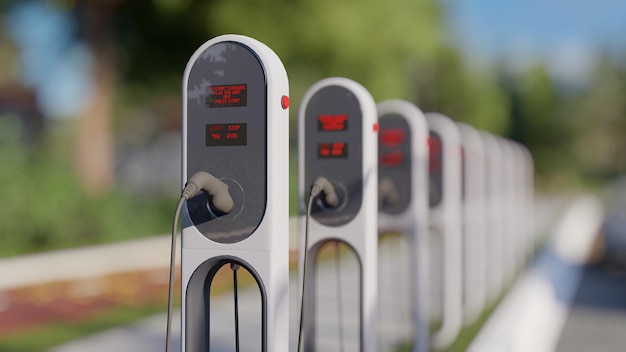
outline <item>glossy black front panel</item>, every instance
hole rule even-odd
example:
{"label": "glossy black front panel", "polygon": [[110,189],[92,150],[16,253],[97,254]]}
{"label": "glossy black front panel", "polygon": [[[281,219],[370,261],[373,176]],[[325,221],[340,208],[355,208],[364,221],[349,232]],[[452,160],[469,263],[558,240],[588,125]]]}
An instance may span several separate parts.
{"label": "glossy black front panel", "polygon": [[438,206],[442,201],[444,189],[443,188],[443,174],[444,170],[443,159],[443,145],[442,140],[439,134],[431,130],[429,133],[429,142],[428,140],[429,148],[429,206],[432,208]]}
{"label": "glossy black front panel", "polygon": [[378,174],[379,184],[390,182],[394,188],[394,199],[384,195],[379,201],[379,210],[385,213],[392,214],[398,214],[404,212],[409,206],[411,201],[412,187],[411,159],[412,161],[411,141],[412,137],[410,128],[406,118],[398,114],[390,113],[379,118],[378,149]]}
{"label": "glossy black front panel", "polygon": [[228,214],[222,214],[211,208],[209,196],[204,193],[189,200],[187,205],[192,222],[204,236],[219,243],[234,243],[249,237],[261,222],[265,211],[267,195],[267,133],[266,78],[264,68],[256,54],[244,44],[232,42],[222,42],[213,45],[203,52],[193,65],[190,72],[187,87],[187,103],[186,114],[187,130],[186,153],[188,178],[198,171],[206,171],[225,182],[235,203],[234,210]]}
{"label": "glossy black front panel", "polygon": [[333,183],[340,199],[340,205],[332,209],[326,208],[321,201],[314,203],[312,210],[312,216],[319,222],[328,226],[341,226],[352,220],[358,213],[362,204],[363,180],[362,176],[363,164],[363,129],[361,105],[355,94],[347,88],[340,86],[327,86],[314,93],[305,109],[304,132],[305,138],[304,155],[305,159],[304,178],[305,202],[309,199],[310,189],[314,181],[319,177],[324,176]]}

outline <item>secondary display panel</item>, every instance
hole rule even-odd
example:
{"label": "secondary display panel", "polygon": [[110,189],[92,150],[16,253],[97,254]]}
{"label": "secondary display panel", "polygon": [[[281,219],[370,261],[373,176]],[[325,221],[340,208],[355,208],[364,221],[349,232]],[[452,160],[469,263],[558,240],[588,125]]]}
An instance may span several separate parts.
{"label": "secondary display panel", "polygon": [[[331,181],[335,187],[340,198],[341,205],[329,212],[321,201],[314,203],[311,213],[314,219],[327,226],[341,226],[351,221],[358,213],[361,207],[363,182],[363,162],[361,156],[363,152],[363,132],[361,103],[356,95],[348,88],[340,85],[333,85],[321,89],[311,96],[304,112],[304,134],[307,142],[304,146],[304,157],[307,162],[304,166],[304,183],[310,185],[319,177],[323,176]],[[346,197],[347,192],[350,196]]]}
{"label": "secondary display panel", "polygon": [[[379,283],[379,309],[391,312],[401,311],[405,314],[381,314],[379,318],[387,320],[381,322],[385,327],[381,333],[394,341],[411,342],[410,350],[414,352],[428,352],[430,343],[429,330],[429,280],[428,263],[429,259],[428,210],[428,128],[425,117],[419,108],[406,101],[393,99],[377,103],[379,128],[378,139],[378,176],[379,180],[378,223],[379,236],[383,238],[388,234],[400,234],[408,240],[401,250],[393,252],[390,259],[394,267],[409,266],[397,274],[406,273],[406,276],[395,276],[391,278],[381,278],[381,282],[390,279],[394,282],[408,282],[410,288],[408,296],[409,300],[403,305],[402,299],[395,299],[395,295],[402,296],[391,283]],[[408,255],[408,260],[403,259],[403,253]]]}
{"label": "secondary display panel", "polygon": [[[355,81],[340,77],[334,77],[319,81],[310,88],[303,97],[298,116],[299,173],[298,180],[299,206],[301,213],[301,236],[305,236],[305,220],[312,186],[321,176],[329,181],[338,197],[338,205],[330,206],[324,202],[324,196],[318,196],[312,204],[308,235],[308,241],[303,238],[299,241],[299,277],[305,282],[303,295],[305,299],[302,324],[303,330],[303,351],[311,352],[320,350],[317,331],[327,333],[327,326],[317,329],[321,323],[316,317],[316,257],[324,246],[332,242],[347,246],[357,258],[359,283],[356,287],[360,293],[358,301],[359,350],[363,352],[375,351],[377,347],[376,312],[375,308],[377,289],[377,199],[376,140],[378,128],[375,103],[367,90]],[[306,256],[306,281],[304,275],[305,252]]]}

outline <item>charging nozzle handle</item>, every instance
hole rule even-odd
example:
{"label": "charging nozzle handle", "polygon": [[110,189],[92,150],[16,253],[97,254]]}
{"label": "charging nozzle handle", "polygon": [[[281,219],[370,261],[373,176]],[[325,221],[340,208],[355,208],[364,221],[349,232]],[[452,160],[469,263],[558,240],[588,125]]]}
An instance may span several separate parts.
{"label": "charging nozzle handle", "polygon": [[170,263],[169,291],[168,296],[167,324],[166,331],[165,352],[170,352],[170,344],[173,306],[173,295],[175,272],[174,273],[176,253],[176,235],[179,217],[184,202],[204,190],[212,197],[211,202],[215,208],[225,213],[230,213],[234,207],[234,203],[228,191],[228,185],[206,172],[201,171],[194,174],[185,185],[176,208],[172,229]]}
{"label": "charging nozzle handle", "polygon": [[311,197],[316,197],[317,195],[322,194],[324,203],[333,209],[339,205],[339,198],[332,183],[324,177],[320,177],[315,180],[311,189]]}
{"label": "charging nozzle handle", "polygon": [[382,178],[379,183],[379,203],[391,205],[396,204],[400,200],[400,196],[397,188],[395,184],[391,178]]}
{"label": "charging nozzle handle", "polygon": [[192,176],[186,184],[181,195],[186,200],[194,196],[204,189],[212,198],[210,203],[217,209],[225,213],[230,213],[234,207],[234,203],[228,191],[228,185],[218,179],[209,173],[203,171],[199,171]]}

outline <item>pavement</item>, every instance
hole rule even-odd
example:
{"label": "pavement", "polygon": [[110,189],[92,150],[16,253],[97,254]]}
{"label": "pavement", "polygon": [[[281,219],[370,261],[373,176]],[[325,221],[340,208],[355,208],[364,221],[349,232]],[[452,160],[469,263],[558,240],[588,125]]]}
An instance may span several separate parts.
{"label": "pavement", "polygon": [[585,352],[589,351],[620,352],[625,350],[626,342],[626,273],[624,269],[618,270],[597,265],[582,268],[581,280],[570,308],[569,314],[556,348],[556,352]]}
{"label": "pavement", "polygon": [[[594,241],[602,222],[604,212],[601,204],[597,198],[589,196],[577,199],[569,205],[553,229],[551,239],[530,268],[523,274],[487,321],[468,349],[469,352],[550,352],[555,351],[567,321],[570,308],[580,283],[583,266],[591,255]],[[562,351],[606,351],[602,349],[567,349]]]}

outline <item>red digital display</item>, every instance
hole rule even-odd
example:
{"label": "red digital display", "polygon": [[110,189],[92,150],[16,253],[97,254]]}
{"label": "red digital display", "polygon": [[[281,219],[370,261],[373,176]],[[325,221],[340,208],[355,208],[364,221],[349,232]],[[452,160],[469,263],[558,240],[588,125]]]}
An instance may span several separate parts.
{"label": "red digital display", "polygon": [[335,142],[331,143],[318,143],[318,158],[346,158],[348,154],[348,144],[343,142]]}
{"label": "red digital display", "polygon": [[383,167],[397,167],[401,166],[404,160],[404,154],[402,151],[396,150],[379,156],[379,165]]}
{"label": "red digital display", "polygon": [[441,170],[441,162],[442,158],[441,153],[441,141],[439,137],[432,138],[432,136],[428,138],[429,154],[429,172],[432,173]]}
{"label": "red digital display", "polygon": [[217,85],[209,86],[206,99],[207,106],[211,108],[228,107],[239,107],[247,105],[247,84],[235,84],[231,85]]}
{"label": "red digital display", "polygon": [[348,115],[344,114],[339,114],[335,115],[318,115],[318,131],[343,131],[347,130]]}
{"label": "red digital display", "polygon": [[237,123],[235,124],[210,124],[206,125],[206,146],[242,146],[247,145],[247,123]]}
{"label": "red digital display", "polygon": [[379,132],[379,141],[382,146],[389,147],[399,146],[405,139],[406,135],[405,134],[405,130],[401,128],[388,128],[383,130]]}

